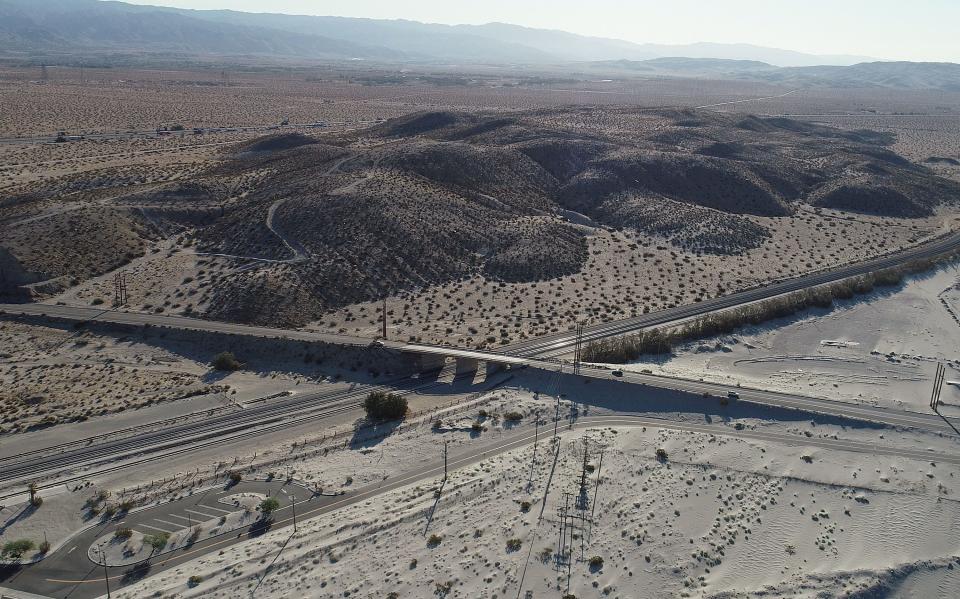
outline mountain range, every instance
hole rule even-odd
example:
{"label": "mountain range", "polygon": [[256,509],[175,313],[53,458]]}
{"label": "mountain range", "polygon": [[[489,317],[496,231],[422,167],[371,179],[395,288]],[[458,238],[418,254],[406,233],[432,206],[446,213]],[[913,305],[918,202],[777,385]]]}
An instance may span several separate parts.
{"label": "mountain range", "polygon": [[701,43],[685,45],[638,44],[625,41],[500,23],[477,25],[438,25],[405,20],[383,20],[340,17],[250,13],[226,10],[191,10],[99,0],[0,0],[0,57],[37,61],[77,60],[77,56],[94,56],[106,61],[112,55],[208,57],[233,60],[342,61],[371,64],[481,65],[486,64],[543,66],[576,63],[588,73],[615,71],[641,75],[751,79],[788,85],[872,86],[960,90],[960,65],[949,63],[878,62],[859,56],[822,56],[744,44]]}
{"label": "mountain range", "polygon": [[319,59],[351,59],[409,61],[543,63],[576,61],[643,60],[666,56],[757,60],[780,66],[841,65],[865,61],[865,56],[820,56],[743,44],[711,44],[671,45],[639,44],[618,40],[499,23],[451,26],[410,21],[276,14],[259,14],[225,10],[191,10],[96,0],[0,0],[0,52],[17,54],[51,51],[128,51],[206,53],[225,55],[256,55]]}

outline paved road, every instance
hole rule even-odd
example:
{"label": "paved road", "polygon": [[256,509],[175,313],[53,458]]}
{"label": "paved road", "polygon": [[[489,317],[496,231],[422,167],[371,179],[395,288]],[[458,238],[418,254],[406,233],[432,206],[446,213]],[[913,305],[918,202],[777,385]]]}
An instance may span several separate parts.
{"label": "paved road", "polygon": [[[102,524],[77,536],[45,560],[33,565],[0,569],[0,585],[50,596],[83,599],[104,595],[103,569],[89,560],[86,549],[98,538],[110,533],[121,524],[145,532],[172,531],[178,521],[186,528],[194,515],[217,514],[226,507],[216,502],[216,498],[226,493],[241,491],[269,492],[282,500],[282,505],[272,526],[273,530],[291,526],[293,519],[289,496],[303,492],[303,488],[276,483],[242,483],[233,490],[217,489],[129,515],[121,521]],[[611,414],[585,417],[563,423],[566,430],[602,426],[641,426],[713,434],[780,443],[795,447],[814,447],[875,455],[890,455],[941,463],[960,464],[960,456],[917,449],[904,449],[878,444],[750,430],[738,430],[728,424],[682,422],[624,414]],[[416,466],[378,483],[337,497],[323,496],[298,497],[296,510],[299,521],[328,514],[398,488],[431,479],[438,482],[443,472],[442,458]],[[250,531],[240,531],[200,542],[190,547],[154,558],[148,567],[110,567],[107,574],[114,590],[202,555],[251,538]],[[450,452],[450,470],[457,470],[498,454],[531,444],[537,434],[531,421],[505,431],[501,436],[487,435]],[[539,432],[540,440],[550,433]]]}
{"label": "paved road", "polygon": [[[453,376],[451,383],[442,383],[423,377],[417,380],[406,378],[393,380],[381,385],[357,384],[345,389],[298,394],[246,407],[243,411],[223,413],[172,425],[164,423],[142,426],[130,431],[117,431],[118,435],[109,435],[82,439],[0,458],[0,484],[12,490],[0,496],[0,500],[22,495],[24,483],[64,474],[53,481],[41,483],[41,489],[114,471],[139,466],[158,459],[167,458],[213,446],[278,432],[306,423],[317,422],[338,414],[362,413],[362,399],[375,390],[395,392],[404,395],[419,392],[430,392],[457,382],[473,379],[473,372]],[[491,378],[477,390],[488,388],[499,381]],[[69,472],[80,472],[71,478]]]}
{"label": "paved road", "polygon": [[[786,280],[692,304],[684,305],[635,317],[585,327],[584,342],[624,334],[650,327],[666,325],[708,313],[773,297],[794,291],[834,282],[847,278],[905,264],[917,260],[936,256],[960,249],[960,231],[890,255]],[[569,353],[577,341],[575,332],[567,331],[540,337],[502,347],[499,351],[511,355],[526,357],[555,357]]]}

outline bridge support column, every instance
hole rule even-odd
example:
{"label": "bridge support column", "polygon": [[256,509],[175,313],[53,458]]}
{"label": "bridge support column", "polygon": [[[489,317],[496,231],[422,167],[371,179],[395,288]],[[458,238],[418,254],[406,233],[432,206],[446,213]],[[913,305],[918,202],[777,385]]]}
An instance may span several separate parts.
{"label": "bridge support column", "polygon": [[416,367],[419,372],[427,372],[439,370],[443,368],[446,362],[446,356],[435,354],[420,354],[416,360]]}
{"label": "bridge support column", "polygon": [[464,358],[458,357],[456,360],[456,376],[464,376],[478,371],[479,365],[479,360],[472,358]]}

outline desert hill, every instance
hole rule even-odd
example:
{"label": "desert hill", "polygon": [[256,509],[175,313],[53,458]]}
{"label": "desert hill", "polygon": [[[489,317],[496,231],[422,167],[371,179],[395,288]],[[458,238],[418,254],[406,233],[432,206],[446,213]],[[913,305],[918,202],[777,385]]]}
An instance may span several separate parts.
{"label": "desert hill", "polygon": [[[159,183],[118,177],[76,178],[49,183],[9,199],[0,213],[9,272],[36,273],[35,279],[82,280],[109,270],[143,252],[147,240],[178,234],[192,251],[229,258],[244,266],[213,277],[202,286],[208,315],[217,319],[295,324],[318,318],[325,311],[405,290],[424,289],[480,276],[506,285],[574,276],[587,264],[590,236],[599,228],[634,231],[655,245],[688,255],[735,255],[764,246],[773,227],[788,226],[801,209],[831,208],[849,213],[900,218],[930,217],[939,205],[960,198],[960,187],[888,150],[892,137],[867,131],[846,131],[779,118],[761,118],[704,111],[572,108],[501,113],[424,112],[394,119],[368,129],[318,137],[293,132],[270,136],[230,147],[218,163],[186,179]],[[79,191],[95,202],[69,212],[56,206],[58,194]],[[82,254],[76,261],[65,260],[64,247]],[[635,259],[647,248],[634,245]],[[98,236],[109,243],[90,244]]]}

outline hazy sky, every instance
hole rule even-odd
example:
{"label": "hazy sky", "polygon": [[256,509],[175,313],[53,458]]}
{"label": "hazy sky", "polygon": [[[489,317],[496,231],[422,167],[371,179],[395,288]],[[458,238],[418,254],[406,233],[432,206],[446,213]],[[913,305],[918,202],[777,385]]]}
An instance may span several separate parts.
{"label": "hazy sky", "polygon": [[426,22],[452,24],[499,21],[535,27],[559,29],[582,34],[618,38],[641,43],[741,42],[818,54],[853,54],[885,59],[945,61],[960,62],[960,0],[526,0],[126,0],[139,4],[150,4],[202,9],[225,8],[244,11],[382,18],[403,18]]}

